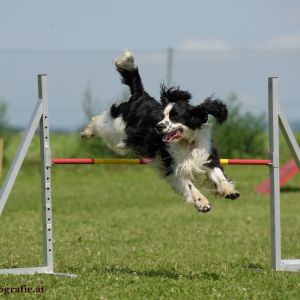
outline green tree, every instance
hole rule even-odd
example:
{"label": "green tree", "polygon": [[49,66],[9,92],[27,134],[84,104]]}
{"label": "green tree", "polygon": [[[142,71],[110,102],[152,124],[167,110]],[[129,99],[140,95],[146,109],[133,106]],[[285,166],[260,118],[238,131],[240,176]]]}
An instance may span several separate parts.
{"label": "green tree", "polygon": [[99,112],[98,110],[99,110],[97,102],[98,102],[97,100],[93,99],[93,97],[91,89],[88,85],[84,92],[82,104],[83,110],[88,120],[89,120]]}
{"label": "green tree", "polygon": [[214,127],[213,136],[214,144],[219,148],[221,157],[228,157],[235,158],[243,157],[247,158],[265,156],[267,152],[267,141],[265,131],[265,114],[255,115],[250,112],[242,112],[242,106],[236,94],[229,95],[225,101],[228,107],[229,112],[229,116],[226,122],[220,126],[214,122]]}

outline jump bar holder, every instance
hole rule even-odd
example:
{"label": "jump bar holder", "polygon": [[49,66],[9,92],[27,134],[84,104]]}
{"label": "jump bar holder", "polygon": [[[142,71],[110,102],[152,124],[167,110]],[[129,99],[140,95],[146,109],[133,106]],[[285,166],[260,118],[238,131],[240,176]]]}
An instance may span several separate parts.
{"label": "jump bar holder", "polygon": [[51,159],[50,138],[49,126],[48,107],[48,92],[47,75],[43,74],[44,75],[38,75],[38,100],[26,131],[17,151],[16,155],[10,168],[0,191],[0,215],[1,215],[20,169],[31,142],[36,130],[39,125],[40,145],[41,171],[42,210],[43,242],[43,266],[37,267],[12,268],[0,269],[0,274],[32,274],[36,273],[62,275],[62,276],[75,277],[78,275],[59,273],[54,273],[53,268],[54,263],[53,256],[53,237],[52,214],[51,183],[51,169],[52,163]]}
{"label": "jump bar holder", "polygon": [[272,162],[269,169],[270,171],[270,207],[271,229],[271,249],[272,267],[274,270],[291,271],[300,271],[300,259],[282,259],[281,254],[281,228],[280,205],[280,181],[279,158],[280,151],[279,150],[279,131],[280,129],[292,153],[299,170],[300,168],[300,151],[299,146],[291,129],[286,119],[281,110],[278,99],[278,77],[270,77],[268,80],[268,101],[269,123],[269,158]]}

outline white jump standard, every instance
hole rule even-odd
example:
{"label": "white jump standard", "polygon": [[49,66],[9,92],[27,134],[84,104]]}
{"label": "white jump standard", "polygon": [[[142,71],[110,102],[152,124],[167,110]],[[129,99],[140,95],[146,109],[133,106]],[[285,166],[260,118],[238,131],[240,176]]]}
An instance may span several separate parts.
{"label": "white jump standard", "polygon": [[51,181],[51,168],[52,164],[51,160],[50,139],[48,109],[48,102],[47,75],[38,75],[38,100],[27,129],[10,168],[0,191],[0,215],[1,215],[21,166],[29,147],[36,130],[39,125],[40,143],[41,173],[42,207],[43,241],[43,266],[37,267],[12,268],[4,269],[0,269],[0,274],[31,274],[38,273],[62,275],[72,277],[77,276],[72,274],[54,273],[53,268],[53,250],[52,217]]}
{"label": "white jump standard", "polygon": [[[77,275],[70,274],[54,273],[53,267],[54,263],[53,258],[53,242],[51,186],[51,170],[52,164],[50,144],[47,86],[47,75],[38,75],[38,100],[27,129],[0,191],[0,215],[1,215],[6,203],[31,142],[37,128],[39,125],[40,145],[41,170],[42,207],[43,227],[43,266],[37,267],[12,268],[0,269],[0,274],[31,274],[38,273],[62,275],[73,277]],[[280,192],[279,169],[279,130],[281,130],[300,170],[300,150],[296,140],[288,123],[281,111],[278,100],[278,77],[270,77],[268,81],[269,143],[269,161],[272,163],[267,163],[270,169],[270,207],[271,229],[271,251],[272,267],[274,270],[289,271],[300,271],[300,259],[281,259],[281,237],[280,214]]]}
{"label": "white jump standard", "polygon": [[300,259],[282,259],[281,254],[281,231],[280,208],[280,182],[279,159],[279,127],[292,153],[299,170],[300,168],[300,148],[290,127],[286,119],[281,110],[278,99],[278,77],[272,77],[268,79],[268,100],[269,122],[269,157],[272,162],[270,166],[270,207],[271,229],[271,244],[272,266],[273,270],[296,271],[300,271]]}

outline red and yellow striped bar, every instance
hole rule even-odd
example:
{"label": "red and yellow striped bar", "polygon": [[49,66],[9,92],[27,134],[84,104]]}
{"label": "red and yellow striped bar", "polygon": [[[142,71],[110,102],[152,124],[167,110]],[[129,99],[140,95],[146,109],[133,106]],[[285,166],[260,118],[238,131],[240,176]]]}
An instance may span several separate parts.
{"label": "red and yellow striped bar", "polygon": [[55,158],[53,159],[52,160],[52,164],[56,165],[57,164],[147,164],[151,162],[151,159],[144,158],[138,159],[124,158],[126,159],[120,158],[105,159],[99,158]]}
{"label": "red and yellow striped bar", "polygon": [[223,165],[272,165],[272,161],[271,160],[259,159],[220,159],[220,163]]}
{"label": "red and yellow striped bar", "polygon": [[[51,163],[55,165],[58,164],[125,164],[123,165],[132,164],[149,164],[153,160],[146,158],[113,158],[109,159],[95,158],[54,158]],[[219,162],[223,165],[271,165],[273,161],[262,159],[228,159],[222,158]]]}

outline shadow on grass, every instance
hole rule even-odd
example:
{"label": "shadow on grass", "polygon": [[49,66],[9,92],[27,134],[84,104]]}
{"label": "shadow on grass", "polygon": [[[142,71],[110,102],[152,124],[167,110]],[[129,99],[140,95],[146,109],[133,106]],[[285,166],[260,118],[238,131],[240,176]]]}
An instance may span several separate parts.
{"label": "shadow on grass", "polygon": [[292,186],[288,186],[290,187],[281,187],[281,192],[290,193],[295,193],[300,191],[300,187]]}
{"label": "shadow on grass", "polygon": [[249,263],[247,266],[247,268],[251,270],[252,271],[260,272],[261,271],[264,269],[262,265],[261,264]]}
{"label": "shadow on grass", "polygon": [[111,266],[113,267],[105,268],[104,271],[108,273],[119,274],[127,274],[137,276],[142,276],[154,278],[155,277],[161,277],[168,278],[176,280],[183,279],[191,280],[196,279],[197,279],[220,280],[221,276],[215,273],[207,272],[206,271],[197,273],[185,274],[179,273],[172,270],[167,270],[163,269],[157,270],[153,270],[139,271],[135,270],[125,267],[117,267]]}

